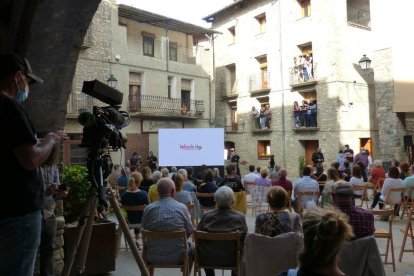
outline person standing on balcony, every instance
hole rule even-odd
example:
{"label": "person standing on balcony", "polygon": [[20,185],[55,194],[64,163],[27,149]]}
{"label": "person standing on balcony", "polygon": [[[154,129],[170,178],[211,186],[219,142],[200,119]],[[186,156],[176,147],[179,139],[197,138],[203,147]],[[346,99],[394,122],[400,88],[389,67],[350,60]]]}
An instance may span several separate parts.
{"label": "person standing on balcony", "polygon": [[301,107],[300,105],[301,111],[301,126],[307,126],[306,123],[306,117],[308,108],[308,104],[306,100],[303,100],[302,103]]}
{"label": "person standing on balcony", "polygon": [[297,127],[301,127],[301,119],[300,121],[301,114],[301,110],[299,106],[297,101],[294,101],[293,109],[294,115],[295,125],[296,129]]}
{"label": "person standing on balcony", "polygon": [[307,55],[304,62],[304,66],[308,75],[308,80],[312,81],[314,79],[313,76],[313,61],[312,54],[308,54],[310,55]]}
{"label": "person standing on balcony", "polygon": [[272,112],[271,111],[270,106],[268,103],[265,107],[264,116],[265,114],[265,128],[266,128],[270,129],[270,125],[272,116]]}
{"label": "person standing on balcony", "polygon": [[259,129],[261,128],[260,125],[260,113],[258,109],[257,110],[255,106],[252,106],[252,112],[251,112],[254,122],[253,126],[255,129]]}
{"label": "person standing on balcony", "polygon": [[305,82],[309,81],[309,74],[307,70],[306,59],[304,55],[301,55],[300,58],[299,62],[303,72],[303,81]]}
{"label": "person standing on balcony", "polygon": [[318,101],[314,100],[310,102],[309,107],[308,113],[310,113],[310,127],[317,127],[317,102]]}
{"label": "person standing on balcony", "polygon": [[265,129],[266,126],[265,125],[266,120],[265,115],[265,106],[262,105],[261,108],[259,117],[260,119],[260,123],[261,129]]}

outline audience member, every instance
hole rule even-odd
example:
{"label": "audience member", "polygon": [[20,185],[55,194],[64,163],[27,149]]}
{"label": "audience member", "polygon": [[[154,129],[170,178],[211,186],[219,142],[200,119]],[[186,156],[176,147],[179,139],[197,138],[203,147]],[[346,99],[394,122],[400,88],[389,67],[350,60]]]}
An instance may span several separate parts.
{"label": "audience member", "polygon": [[[206,213],[203,215],[197,229],[201,231],[226,233],[228,232],[237,231],[241,233],[241,241],[243,241],[248,231],[246,220],[244,214],[234,210],[230,207],[235,202],[233,190],[226,186],[222,186],[215,192],[214,197],[217,207],[216,209]],[[225,265],[234,260],[234,251],[232,250],[233,244],[229,241],[206,241],[200,248],[200,254],[205,257],[202,259],[206,260],[206,264],[210,263],[216,265]],[[214,269],[205,269],[206,276],[214,276]],[[231,275],[235,275],[234,270]]]}
{"label": "audience member", "polygon": [[[118,186],[126,188],[127,186],[129,177],[131,172],[129,167],[126,167],[121,170],[121,175],[118,180]],[[124,190],[119,190],[119,195],[122,196],[122,194],[126,191]]]}
{"label": "audience member", "polygon": [[344,170],[342,174],[342,176],[343,180],[347,181],[348,183],[350,179],[352,174],[350,166],[351,163],[349,161],[345,161],[344,164]]}
{"label": "audience member", "polygon": [[277,179],[272,179],[271,182],[272,186],[280,186],[284,188],[287,192],[292,192],[293,186],[291,181],[287,179],[287,169],[283,168],[282,167],[279,171],[279,174]]}
{"label": "audience member", "polygon": [[158,200],[159,200],[159,195],[157,189],[157,184],[158,182],[161,178],[161,172],[156,170],[152,173],[152,178],[154,182],[155,183],[151,185],[149,189],[148,194],[150,202],[154,202]]}
{"label": "audience member", "polygon": [[[214,182],[213,181],[213,174],[211,170],[207,170],[204,183],[201,184],[198,189],[197,192],[202,193],[212,193],[216,192],[218,188]],[[204,207],[212,207],[216,204],[215,203],[213,198],[205,197],[200,197],[199,200],[200,205]]]}
{"label": "audience member", "polygon": [[198,183],[199,184],[197,180],[193,177],[194,171],[193,167],[188,167],[186,168],[187,174],[187,179],[192,182],[198,187]]}
{"label": "audience member", "polygon": [[345,168],[344,165],[345,160],[346,162],[346,158],[344,153],[343,150],[339,150],[339,152],[336,158],[336,162],[338,162],[339,166],[338,171],[342,173]]}
{"label": "audience member", "polygon": [[324,207],[328,205],[328,204],[332,204],[332,189],[335,184],[340,180],[338,173],[336,169],[331,167],[331,168],[328,169],[327,174],[327,180],[324,186],[323,185],[322,198],[322,206]]}
{"label": "audience member", "polygon": [[230,187],[233,191],[233,192],[237,192],[244,191],[244,187],[238,177],[236,177],[236,167],[234,164],[230,164],[226,166],[226,171],[227,175],[225,176],[223,182],[219,185],[222,186],[226,186]]}
{"label": "audience member", "polygon": [[[354,165],[352,168],[352,176],[349,182],[350,185],[351,183],[351,186],[362,186],[365,184],[363,179],[362,176],[361,167],[357,165]],[[364,191],[360,190],[356,190],[354,193],[355,198],[356,197],[360,197],[363,195]]]}
{"label": "audience member", "polygon": [[412,196],[411,198],[414,199],[414,165],[412,165],[411,164],[409,173],[410,175],[406,177],[403,181],[403,187],[405,188],[404,195],[406,197],[408,197],[409,196],[408,191],[408,189],[412,188],[413,189]]}
{"label": "audience member", "polygon": [[117,164],[116,164],[114,165],[113,166],[112,171],[110,175],[108,176],[108,180],[109,184],[113,187],[118,185],[119,178],[121,177],[122,173],[122,169],[121,165]]}
{"label": "audience member", "polygon": [[192,200],[190,193],[187,191],[183,190],[184,178],[180,173],[176,173],[172,176],[172,180],[174,181],[176,192],[175,199],[179,202],[185,205],[188,205],[193,203]]}
{"label": "audience member", "polygon": [[[180,203],[174,199],[176,194],[174,182],[169,178],[163,178],[158,181],[157,188],[160,198],[160,200],[150,204],[145,208],[142,219],[141,225],[142,229],[150,231],[159,232],[186,230],[187,237],[191,236],[193,232],[191,217],[188,209],[184,204]],[[182,258],[184,248],[182,244],[175,240],[164,241],[154,240],[149,240],[147,243],[147,257],[149,262],[160,264],[164,263],[169,264],[174,263],[179,264]],[[191,248],[195,247],[189,242]],[[191,267],[192,263],[188,266]]]}
{"label": "audience member", "polygon": [[318,165],[317,167],[316,165],[316,171],[311,176],[312,178],[318,182],[323,182],[327,180],[327,176],[324,172],[324,169],[322,165]]}
{"label": "audience member", "polygon": [[410,165],[406,162],[402,162],[400,165],[400,178],[403,180],[410,175],[409,173]]}
{"label": "audience member", "polygon": [[[388,171],[388,178],[385,179],[384,184],[381,190],[381,192],[378,192],[375,197],[371,206],[371,208],[375,208],[377,204],[380,200],[382,202],[384,201],[388,191],[391,188],[402,188],[403,186],[403,182],[399,177],[399,172],[397,167],[395,166],[391,166]],[[401,200],[401,195],[396,193],[392,193],[390,196],[392,202],[400,202]],[[380,209],[382,209],[384,205],[380,205]],[[397,208],[394,209],[397,211]],[[399,205],[394,206],[395,207]]]}
{"label": "audience member", "polygon": [[206,173],[207,169],[208,169],[206,165],[204,163],[201,167],[200,171],[198,172],[196,176],[198,183],[202,183],[204,180]]}
{"label": "audience member", "polygon": [[354,235],[353,239],[361,238],[367,236],[373,235],[375,231],[374,222],[374,217],[372,212],[359,207],[354,206],[353,201],[353,197],[354,193],[351,184],[343,181],[336,184],[333,190],[333,197],[335,206],[338,208],[349,217],[348,223],[352,226]]}
{"label": "audience member", "polygon": [[214,169],[213,167],[213,182],[218,186],[223,180],[224,179],[220,176],[220,172],[219,169],[215,167]]}
{"label": "audience member", "polygon": [[306,212],[303,217],[303,221],[302,225],[304,237],[304,246],[303,251],[299,257],[299,270],[292,269],[287,273],[294,273],[284,275],[315,275],[338,276],[345,275],[339,268],[337,256],[344,242],[353,235],[351,226],[347,222],[347,218],[342,212],[323,209],[314,209]]}
{"label": "audience member", "polygon": [[[323,154],[320,148],[317,148],[315,152],[312,155],[312,159],[313,165],[315,168],[319,167],[319,166],[323,168],[324,158]],[[322,179],[321,181],[323,181]]]}
{"label": "audience member", "polygon": [[240,157],[239,155],[235,153],[235,149],[233,148],[231,148],[229,152],[230,152],[228,159],[231,163],[235,164],[237,170],[236,171],[236,175],[240,177],[241,176],[240,171],[239,165]]}
{"label": "audience member", "polygon": [[141,183],[141,189],[147,192],[148,194],[150,186],[156,183],[153,179],[152,176],[152,172],[150,167],[145,167],[143,168],[142,169],[142,175],[143,179]]}
{"label": "audience member", "polygon": [[160,169],[162,178],[171,177],[169,176],[169,172],[168,168],[164,167]]}
{"label": "audience member", "polygon": [[315,195],[311,196],[302,196],[301,199],[300,203],[303,208],[313,207],[317,205],[318,199],[319,186],[316,180],[312,179],[310,175],[311,175],[311,168],[306,166],[303,170],[303,177],[297,181],[295,186],[294,189],[294,197],[295,199],[293,203],[294,206],[296,211],[299,212],[299,208],[298,195],[299,192],[315,192]]}
{"label": "audience member", "polygon": [[168,175],[168,177],[170,177],[171,178],[174,174],[178,172],[177,167],[173,166],[170,168],[170,171]]}
{"label": "audience member", "polygon": [[179,169],[178,171],[184,178],[183,190],[190,192],[196,192],[197,190],[197,189],[196,185],[192,182],[188,180],[187,175],[187,170],[185,169]]}
{"label": "audience member", "polygon": [[[144,191],[139,189],[142,180],[142,176],[140,172],[135,172],[131,174],[128,180],[127,189],[125,193],[121,197],[121,201],[122,205],[129,206],[138,206],[143,204],[148,205],[149,201],[147,193]],[[127,215],[128,221],[130,225],[134,229],[135,237],[138,238],[140,231],[139,223],[140,225],[142,218],[143,212],[127,211]]]}
{"label": "audience member", "polygon": [[288,206],[290,198],[289,198],[288,194],[284,188],[279,186],[275,186],[270,188],[267,194],[267,201],[270,208],[269,212],[259,214],[256,218],[255,229],[255,233],[261,234],[267,236],[273,237],[284,233],[291,232],[301,232],[301,227],[298,213],[292,213],[287,211],[286,208]]}

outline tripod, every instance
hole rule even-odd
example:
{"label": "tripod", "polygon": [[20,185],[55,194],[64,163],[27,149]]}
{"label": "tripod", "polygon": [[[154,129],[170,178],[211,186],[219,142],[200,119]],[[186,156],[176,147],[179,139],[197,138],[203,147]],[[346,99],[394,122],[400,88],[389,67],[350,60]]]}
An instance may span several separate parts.
{"label": "tripod", "polygon": [[109,154],[100,154],[96,151],[91,151],[88,155],[88,170],[92,186],[86,207],[80,217],[79,230],[78,236],[76,242],[68,249],[69,255],[66,259],[63,270],[62,275],[66,276],[70,275],[75,258],[78,256],[78,261],[76,265],[76,271],[77,275],[84,275],[85,269],[85,264],[87,256],[94,218],[97,204],[99,199],[100,204],[106,203],[105,198],[109,200],[111,206],[114,211],[122,231],[130,247],[142,275],[149,276],[149,273],[134,241],[129,228],[121,213],[119,205],[115,198],[111,188],[108,189],[108,195],[105,195],[103,186],[104,172],[108,173],[110,166],[108,166]]}

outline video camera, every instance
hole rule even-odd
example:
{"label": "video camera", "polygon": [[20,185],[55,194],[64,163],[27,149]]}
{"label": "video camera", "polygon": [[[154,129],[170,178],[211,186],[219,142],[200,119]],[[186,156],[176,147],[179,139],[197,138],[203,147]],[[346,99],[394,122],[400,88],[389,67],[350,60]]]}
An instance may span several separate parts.
{"label": "video camera", "polygon": [[82,92],[99,100],[110,105],[102,107],[94,106],[93,109],[93,113],[87,112],[81,113],[78,117],[78,122],[84,126],[82,139],[80,147],[85,147],[98,152],[103,151],[104,149],[116,151],[122,147],[125,147],[126,139],[123,138],[120,130],[125,127],[130,123],[130,118],[127,112],[119,110],[122,103],[123,96],[121,92],[97,80],[92,81],[84,81],[82,89]]}

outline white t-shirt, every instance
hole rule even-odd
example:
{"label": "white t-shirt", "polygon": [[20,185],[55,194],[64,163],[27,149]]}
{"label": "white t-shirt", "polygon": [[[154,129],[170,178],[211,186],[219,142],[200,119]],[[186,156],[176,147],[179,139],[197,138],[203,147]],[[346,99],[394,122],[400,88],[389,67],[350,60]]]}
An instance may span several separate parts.
{"label": "white t-shirt", "polygon": [[[349,182],[352,186],[363,186],[364,184],[363,178],[358,178],[353,176],[353,178],[352,176]],[[358,191],[354,191],[355,196],[356,195],[361,196],[363,195],[363,191],[361,190],[356,190]]]}
{"label": "white t-shirt", "polygon": [[[381,200],[385,200],[385,198],[387,194],[389,188],[402,188],[403,186],[403,181],[400,179],[390,178],[386,178],[383,185],[380,198]],[[401,200],[401,194],[396,192],[394,192],[390,194],[390,198],[392,202],[397,203],[399,203]]]}

